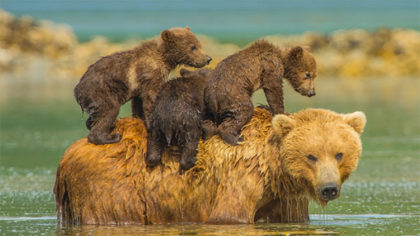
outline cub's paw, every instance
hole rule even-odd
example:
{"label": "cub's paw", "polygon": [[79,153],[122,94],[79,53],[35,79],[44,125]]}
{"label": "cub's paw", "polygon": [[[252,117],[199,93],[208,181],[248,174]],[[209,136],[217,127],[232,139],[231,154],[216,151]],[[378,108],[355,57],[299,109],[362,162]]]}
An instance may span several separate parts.
{"label": "cub's paw", "polygon": [[265,105],[261,104],[256,107],[258,108],[265,109],[266,110],[270,112],[270,113],[274,113],[273,112],[270,106],[269,105]]}
{"label": "cub's paw", "polygon": [[161,160],[160,156],[154,155],[155,156],[149,155],[151,156],[146,156],[146,166],[149,168],[153,168],[160,164],[161,164]]}
{"label": "cub's paw", "polygon": [[202,124],[203,135],[202,136],[203,139],[206,140],[210,138],[218,133],[217,128],[217,127],[214,122],[213,122],[209,120],[204,120]]}
{"label": "cub's paw", "polygon": [[109,138],[109,142],[112,143],[117,143],[121,141],[122,137],[123,136],[119,133],[114,133],[110,135]]}
{"label": "cub's paw", "polygon": [[180,174],[182,171],[186,171],[193,167],[195,164],[197,159],[195,158],[191,158],[193,159],[185,160],[181,160],[180,163]]}
{"label": "cub's paw", "polygon": [[236,146],[242,142],[244,140],[243,135],[239,136],[228,133],[222,132],[219,133],[219,134],[224,141],[228,144],[233,145],[231,146]]}
{"label": "cub's paw", "polygon": [[120,142],[121,138],[121,134],[117,133],[112,134],[108,135],[105,134],[97,135],[90,133],[88,136],[88,142],[98,145],[111,144]]}

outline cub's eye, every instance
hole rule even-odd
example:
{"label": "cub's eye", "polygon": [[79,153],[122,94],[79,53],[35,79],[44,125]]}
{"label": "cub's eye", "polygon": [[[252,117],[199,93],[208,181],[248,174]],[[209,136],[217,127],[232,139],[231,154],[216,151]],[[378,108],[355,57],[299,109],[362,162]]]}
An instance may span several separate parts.
{"label": "cub's eye", "polygon": [[306,77],[306,78],[310,78],[311,76],[309,72],[307,72],[305,73]]}
{"label": "cub's eye", "polygon": [[192,47],[191,45],[191,50],[196,50],[197,48],[194,44]]}
{"label": "cub's eye", "polygon": [[317,161],[317,157],[314,156],[310,154],[306,157],[311,161],[316,162]]}
{"label": "cub's eye", "polygon": [[335,159],[339,161],[343,158],[343,153],[339,152],[341,153],[338,153],[335,155]]}

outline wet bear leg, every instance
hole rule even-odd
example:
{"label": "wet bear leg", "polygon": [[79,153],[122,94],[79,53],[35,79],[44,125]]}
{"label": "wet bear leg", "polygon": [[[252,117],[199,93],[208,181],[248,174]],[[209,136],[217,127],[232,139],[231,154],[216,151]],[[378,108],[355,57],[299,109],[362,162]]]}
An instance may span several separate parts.
{"label": "wet bear leg", "polygon": [[161,163],[161,157],[164,149],[166,145],[166,141],[164,141],[163,136],[161,133],[159,128],[151,128],[149,132],[148,133],[147,144],[146,163],[147,167],[154,167]]}
{"label": "wet bear leg", "polygon": [[141,98],[142,97],[135,97],[131,100],[132,116],[138,118],[145,120],[144,119],[143,102]]}
{"label": "wet bear leg", "polygon": [[180,170],[187,170],[191,168],[195,165],[197,158],[197,149],[199,141],[200,135],[199,136],[197,131],[197,134],[187,134],[184,136],[190,137],[188,141],[181,147],[181,155],[180,166]]}
{"label": "wet bear leg", "polygon": [[206,140],[212,137],[213,136],[218,134],[217,127],[217,126],[213,121],[209,120],[204,120],[202,123],[202,139]]}
{"label": "wet bear leg", "polygon": [[246,104],[242,104],[235,109],[230,109],[229,115],[225,117],[221,123],[218,127],[218,132],[221,138],[227,143],[234,146],[239,144],[237,143],[244,139],[240,135],[241,130],[243,126],[251,120],[253,113],[253,106],[251,101]]}
{"label": "wet bear leg", "polygon": [[150,90],[144,93],[145,94],[142,98],[143,103],[144,123],[145,124],[147,129],[151,126],[152,116],[154,110],[154,106],[156,99],[157,93],[155,90],[151,89]]}
{"label": "wet bear leg", "polygon": [[104,112],[100,113],[97,117],[93,119],[95,121],[89,123],[93,125],[88,136],[88,141],[96,145],[105,144],[118,143],[121,139],[121,134],[117,133],[111,134],[110,133],[116,125],[114,123],[116,118],[119,113],[119,106],[115,106],[115,107],[108,109]]}

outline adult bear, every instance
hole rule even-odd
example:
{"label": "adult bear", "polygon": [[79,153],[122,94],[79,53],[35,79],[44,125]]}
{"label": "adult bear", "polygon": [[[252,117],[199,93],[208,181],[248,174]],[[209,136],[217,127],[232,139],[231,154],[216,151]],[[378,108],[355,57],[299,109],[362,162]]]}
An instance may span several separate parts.
{"label": "adult bear", "polygon": [[277,115],[272,119],[271,113],[266,110],[257,108],[252,119],[243,129],[244,140],[241,145],[233,146],[225,144],[217,135],[199,144],[196,165],[181,175],[178,173],[179,155],[174,149],[168,149],[163,154],[161,167],[146,170],[145,158],[147,133],[141,120],[134,118],[126,118],[118,121],[114,132],[119,132],[123,135],[120,143],[98,146],[87,142],[86,138],[77,141],[67,149],[58,167],[54,192],[56,197],[58,221],[62,224],[138,224],[192,222],[223,223],[252,223],[259,219],[267,219],[271,222],[305,222],[309,221],[308,200],[311,198],[323,205],[339,196],[341,185],[356,168],[361,152],[360,135],[364,127],[366,119],[363,113],[338,114],[330,111],[318,109],[307,109],[291,115]]}

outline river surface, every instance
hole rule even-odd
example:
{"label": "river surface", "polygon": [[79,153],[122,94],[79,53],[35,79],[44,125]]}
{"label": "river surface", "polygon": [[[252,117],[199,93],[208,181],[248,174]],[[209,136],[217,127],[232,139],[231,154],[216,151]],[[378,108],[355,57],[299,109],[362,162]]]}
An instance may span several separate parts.
{"label": "river surface", "polygon": [[[215,225],[193,224],[135,226],[105,227],[96,227],[92,226],[63,228],[57,227],[55,212],[55,201],[52,190],[55,179],[55,171],[62,154],[69,145],[88,133],[83,124],[86,117],[72,98],[72,88],[77,80],[64,84],[35,85],[37,83],[0,83],[0,208],[0,235],[7,235],[128,235],[291,235],[295,234],[414,235],[420,235],[420,112],[418,100],[411,101],[401,101],[402,96],[397,99],[377,97],[378,89],[373,90],[364,97],[356,96],[358,93],[346,91],[337,81],[319,79],[317,95],[311,99],[300,96],[288,87],[286,89],[286,110],[290,112],[297,111],[307,107],[319,107],[331,109],[338,112],[352,112],[358,110],[366,112],[368,122],[362,137],[364,150],[358,168],[343,185],[341,197],[323,208],[314,203],[310,204],[311,224],[268,224],[258,223],[254,225]],[[263,98],[259,92],[254,98],[255,103],[265,103]],[[128,116],[129,106],[124,106],[120,116]],[[347,88],[353,87],[347,84]],[[342,87],[342,91],[336,91]]]}

